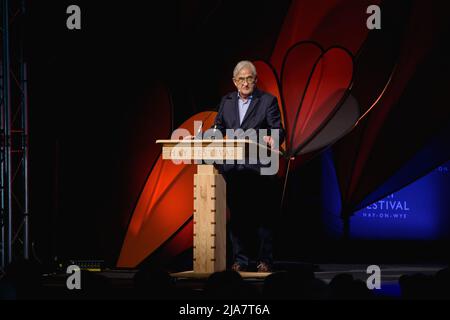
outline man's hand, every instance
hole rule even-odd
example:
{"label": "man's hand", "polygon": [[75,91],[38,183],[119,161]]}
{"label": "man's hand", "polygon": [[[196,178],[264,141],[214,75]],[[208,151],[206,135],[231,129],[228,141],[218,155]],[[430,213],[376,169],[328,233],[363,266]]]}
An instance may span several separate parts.
{"label": "man's hand", "polygon": [[263,136],[263,138],[264,142],[266,142],[271,148],[274,144],[274,141],[272,137],[270,136]]}

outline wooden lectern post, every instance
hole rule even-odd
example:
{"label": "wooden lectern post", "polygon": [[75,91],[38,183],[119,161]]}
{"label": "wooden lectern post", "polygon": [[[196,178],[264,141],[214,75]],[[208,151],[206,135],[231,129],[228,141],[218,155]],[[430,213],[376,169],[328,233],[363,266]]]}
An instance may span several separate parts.
{"label": "wooden lectern post", "polygon": [[214,167],[213,165],[198,165],[198,170],[194,177],[194,217],[193,252],[194,272],[199,273],[212,273],[218,271],[222,271],[226,269],[226,184],[223,178]]}

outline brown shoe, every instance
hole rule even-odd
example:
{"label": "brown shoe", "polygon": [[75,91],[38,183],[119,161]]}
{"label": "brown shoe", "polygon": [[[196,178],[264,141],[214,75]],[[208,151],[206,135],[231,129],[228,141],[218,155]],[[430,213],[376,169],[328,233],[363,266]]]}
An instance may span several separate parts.
{"label": "brown shoe", "polygon": [[231,268],[232,270],[237,272],[241,272],[246,271],[247,268],[244,266],[236,262],[231,266]]}
{"label": "brown shoe", "polygon": [[260,262],[257,266],[257,272],[265,273],[272,272],[272,268],[271,265],[265,262]]}

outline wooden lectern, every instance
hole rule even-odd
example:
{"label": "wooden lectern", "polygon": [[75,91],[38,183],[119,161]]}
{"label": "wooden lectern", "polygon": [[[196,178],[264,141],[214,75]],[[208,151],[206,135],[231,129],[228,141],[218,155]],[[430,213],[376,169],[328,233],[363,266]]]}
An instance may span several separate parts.
{"label": "wooden lectern", "polygon": [[155,142],[162,145],[162,160],[170,160],[180,163],[184,162],[197,164],[197,172],[194,176],[194,188],[193,193],[194,209],[193,254],[194,273],[210,273],[226,270],[226,183],[213,164],[203,164],[215,160],[243,160],[245,155],[245,148],[249,141],[245,140],[192,140],[159,140]]}

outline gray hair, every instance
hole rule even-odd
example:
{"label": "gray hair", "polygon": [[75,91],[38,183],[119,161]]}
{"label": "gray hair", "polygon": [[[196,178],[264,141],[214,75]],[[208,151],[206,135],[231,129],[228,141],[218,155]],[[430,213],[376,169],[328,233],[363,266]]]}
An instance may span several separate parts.
{"label": "gray hair", "polygon": [[246,68],[250,69],[250,70],[255,78],[257,75],[256,68],[252,62],[247,60],[243,60],[243,61],[238,62],[233,72],[233,78],[236,78],[238,73],[243,69]]}

